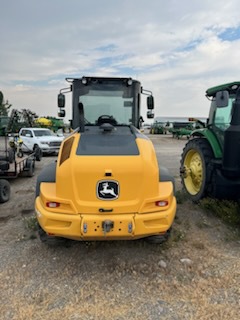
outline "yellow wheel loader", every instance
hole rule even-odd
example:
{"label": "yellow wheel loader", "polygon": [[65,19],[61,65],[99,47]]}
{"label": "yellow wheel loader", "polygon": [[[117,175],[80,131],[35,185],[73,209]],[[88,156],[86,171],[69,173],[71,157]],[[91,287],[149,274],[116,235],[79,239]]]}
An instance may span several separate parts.
{"label": "yellow wheel loader", "polygon": [[129,78],[84,77],[80,78],[65,78],[71,87],[60,90],[58,97],[59,116],[65,116],[65,92],[72,92],[72,119],[71,124],[73,131],[62,143],[57,161],[44,168],[37,179],[35,209],[39,225],[39,233],[41,241],[49,243],[54,239],[60,239],[64,238],[84,241],[99,240],[130,240],[144,238],[153,243],[161,243],[167,239],[176,213],[176,199],[174,193],[174,180],[165,167],[159,168],[153,144],[140,130],[143,119],[140,113],[140,99],[142,94],[147,95],[147,118],[153,118],[154,100],[151,92],[143,89],[139,81]]}

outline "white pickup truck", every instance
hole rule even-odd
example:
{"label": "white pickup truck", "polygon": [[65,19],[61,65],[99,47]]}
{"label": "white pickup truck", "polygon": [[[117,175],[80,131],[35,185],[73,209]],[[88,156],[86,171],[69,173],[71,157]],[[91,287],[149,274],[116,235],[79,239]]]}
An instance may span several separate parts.
{"label": "white pickup truck", "polygon": [[64,138],[64,136],[59,136],[55,135],[52,131],[46,128],[21,128],[19,132],[19,138],[23,141],[22,150],[25,152],[34,151],[38,147],[41,149],[43,154],[59,153],[58,152],[59,150],[62,142]]}

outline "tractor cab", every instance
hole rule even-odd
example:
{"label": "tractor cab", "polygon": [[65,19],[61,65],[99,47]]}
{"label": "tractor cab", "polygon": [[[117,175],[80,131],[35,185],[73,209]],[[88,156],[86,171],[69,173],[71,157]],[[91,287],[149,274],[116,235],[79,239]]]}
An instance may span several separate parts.
{"label": "tractor cab", "polygon": [[211,88],[206,91],[206,95],[211,101],[211,105],[209,114],[208,125],[216,137],[222,151],[224,148],[224,142],[225,132],[230,126],[232,121],[236,121],[236,115],[234,111],[233,113],[233,108],[236,104],[236,100],[238,89],[240,94],[240,82],[231,83]]}
{"label": "tractor cab", "polygon": [[100,126],[107,123],[109,131],[112,126],[124,126],[132,125],[139,129],[143,121],[142,115],[140,115],[140,102],[141,93],[148,95],[147,100],[147,107],[148,109],[147,118],[153,118],[154,101],[151,92],[143,89],[139,81],[133,80],[130,78],[117,78],[83,77],[81,78],[67,78],[66,80],[71,84],[69,89],[62,89],[58,97],[58,106],[60,109],[59,116],[65,116],[64,108],[65,104],[65,98],[63,93],[71,91],[73,99],[72,102],[72,129],[80,128],[80,132],[84,131],[85,127],[94,126]]}

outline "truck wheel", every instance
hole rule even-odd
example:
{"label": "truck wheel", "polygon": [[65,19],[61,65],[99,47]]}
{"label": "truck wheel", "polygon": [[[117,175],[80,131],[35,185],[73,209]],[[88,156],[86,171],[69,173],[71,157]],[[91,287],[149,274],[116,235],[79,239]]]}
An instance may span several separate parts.
{"label": "truck wheel", "polygon": [[42,149],[37,146],[34,150],[35,150],[35,157],[36,161],[41,161],[43,155],[42,150]]}
{"label": "truck wheel", "polygon": [[4,179],[0,179],[0,203],[3,203],[8,201],[10,197],[10,183],[6,180]]}
{"label": "truck wheel", "polygon": [[181,156],[180,167],[180,174],[183,187],[189,197],[192,201],[196,202],[209,194],[210,187],[211,181],[211,173],[210,162],[213,157],[213,153],[211,148],[208,142],[205,138],[195,138],[188,141],[184,148]]}

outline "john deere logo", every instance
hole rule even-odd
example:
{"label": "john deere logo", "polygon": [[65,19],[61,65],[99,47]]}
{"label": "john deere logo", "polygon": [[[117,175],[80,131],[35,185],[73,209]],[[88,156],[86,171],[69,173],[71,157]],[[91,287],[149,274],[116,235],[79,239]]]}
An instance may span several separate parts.
{"label": "john deere logo", "polygon": [[118,198],[119,196],[119,185],[117,181],[109,180],[101,180],[103,181],[99,181],[97,185],[97,196],[99,199],[106,200],[114,200]]}

